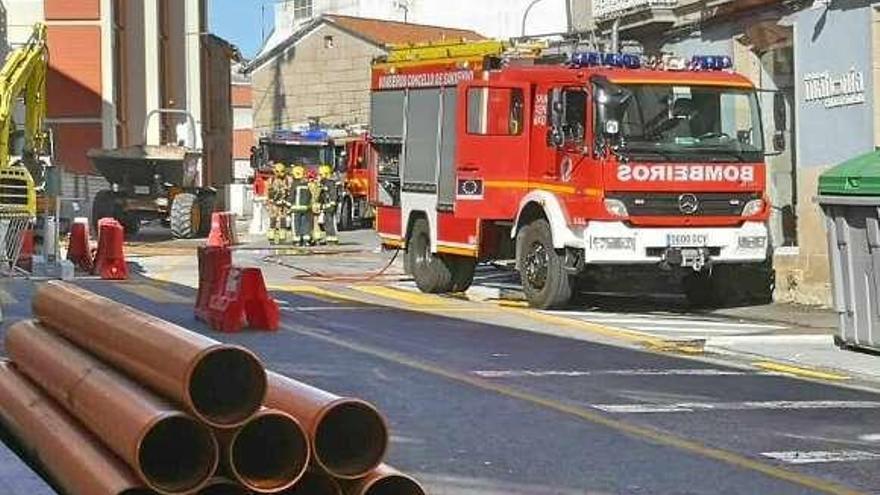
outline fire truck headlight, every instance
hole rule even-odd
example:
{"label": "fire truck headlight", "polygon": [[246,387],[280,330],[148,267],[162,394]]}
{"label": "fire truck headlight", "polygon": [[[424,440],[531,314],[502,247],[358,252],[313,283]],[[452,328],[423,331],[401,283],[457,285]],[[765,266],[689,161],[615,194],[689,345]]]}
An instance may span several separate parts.
{"label": "fire truck headlight", "polygon": [[742,217],[751,217],[761,213],[765,207],[765,203],[763,199],[756,199],[747,203],[743,209],[742,213]]}
{"label": "fire truck headlight", "polygon": [[155,199],[155,203],[158,207],[163,208],[167,208],[168,206],[168,199],[164,197],[160,197]]}
{"label": "fire truck headlight", "polygon": [[111,190],[115,193],[117,193],[120,191],[120,187],[118,183],[113,183],[111,186]]}
{"label": "fire truck headlight", "polygon": [[766,248],[767,242],[767,236],[745,236],[740,238],[738,243],[740,249],[762,249]]}
{"label": "fire truck headlight", "polygon": [[635,239],[631,237],[593,237],[591,240],[591,247],[595,250],[619,250],[634,251],[636,246]]}
{"label": "fire truck headlight", "polygon": [[604,204],[607,212],[611,215],[617,217],[624,218],[629,216],[627,208],[625,204],[621,200],[615,199],[605,199]]}

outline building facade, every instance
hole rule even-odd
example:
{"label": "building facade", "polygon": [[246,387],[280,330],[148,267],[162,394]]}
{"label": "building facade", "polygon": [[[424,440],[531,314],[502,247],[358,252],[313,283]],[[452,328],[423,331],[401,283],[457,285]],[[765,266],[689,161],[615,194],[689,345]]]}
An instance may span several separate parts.
{"label": "building facade", "polygon": [[[228,93],[224,104],[218,92],[210,93],[208,77],[217,66],[225,64],[227,83],[230,51],[227,44],[211,41],[207,34],[207,0],[1,0],[0,5],[0,48],[7,50],[26,41],[35,22],[44,22],[47,26],[50,56],[47,80],[47,125],[52,132],[55,152],[54,162],[62,172],[62,197],[80,199],[75,205],[65,202],[65,208],[74,207],[70,214],[88,215],[92,198],[97,191],[109,186],[96,173],[86,156],[88,149],[178,142],[180,116],[164,116],[155,118],[145,126],[146,117],[153,109],[168,108],[189,111],[196,123],[196,142],[187,144],[202,148],[206,129],[213,143],[217,141],[216,133],[228,124],[207,121],[208,115],[231,121],[231,112],[211,109],[218,105],[229,107]],[[226,168],[231,169],[231,150],[227,153],[215,153],[219,158],[228,155]]]}
{"label": "building facade", "polygon": [[777,274],[777,298],[808,303],[828,304],[831,298],[825,228],[822,214],[815,201],[818,176],[831,166],[880,146],[880,90],[876,84],[880,77],[880,4],[865,0],[785,1],[677,0],[595,0],[592,19],[603,33],[610,34],[616,24],[625,47],[653,54],[664,52],[680,55],[713,54],[733,56],[735,70],[748,76],[760,90],[766,130],[776,129],[776,135],[766,135],[765,142],[778,144],[779,150],[767,158],[769,187],[773,210],[771,225]]}
{"label": "building facade", "polygon": [[231,81],[233,121],[233,174],[235,182],[246,182],[253,174],[250,161],[251,149],[256,143],[254,128],[253,106],[254,102],[252,84],[250,75],[242,71],[244,68],[241,64],[237,64],[232,67]]}
{"label": "building facade", "polygon": [[327,125],[365,125],[369,122],[371,70],[372,60],[386,53],[389,46],[400,44],[485,39],[474,31],[345,16],[324,15],[300,26],[298,31],[272,49],[258,56],[248,67],[252,77],[254,101],[254,129],[258,134],[290,127],[316,119]]}
{"label": "building facade", "polygon": [[321,15],[332,14],[468,29],[481,33],[491,38],[506,39],[522,36],[524,32],[529,35],[564,33],[571,27],[576,30],[587,30],[591,0],[541,0],[533,5],[526,16],[526,11],[533,0],[481,0],[477,9],[471,0],[290,0],[277,3],[275,7],[275,29],[266,46],[271,48],[291,35],[299,25]]}

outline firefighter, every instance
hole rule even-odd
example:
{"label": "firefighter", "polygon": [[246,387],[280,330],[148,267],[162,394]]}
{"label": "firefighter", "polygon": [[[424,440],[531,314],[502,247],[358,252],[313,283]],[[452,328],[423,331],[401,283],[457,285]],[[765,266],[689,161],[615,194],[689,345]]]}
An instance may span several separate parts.
{"label": "firefighter", "polygon": [[268,239],[271,244],[277,244],[283,242],[287,237],[287,233],[289,229],[288,220],[288,212],[290,205],[288,199],[290,184],[290,179],[287,175],[287,169],[284,164],[278,163],[273,166],[274,175],[270,181],[268,190],[270,214],[270,228],[268,232]]}
{"label": "firefighter", "polygon": [[310,189],[312,196],[311,212],[313,217],[312,244],[324,244],[325,238],[325,233],[322,228],[323,218],[323,190],[320,178],[316,170],[310,170],[308,175]]}
{"label": "firefighter", "polygon": [[293,239],[298,245],[303,246],[312,242],[313,217],[312,210],[312,191],[303,166],[298,165],[293,168],[292,177],[292,182],[290,190],[290,196],[291,209],[293,213],[293,220],[294,234]]}
{"label": "firefighter", "polygon": [[321,185],[321,202],[323,217],[323,230],[325,235],[324,240],[327,244],[338,244],[339,240],[337,235],[336,220],[336,216],[339,197],[339,192],[338,185],[333,176],[333,170],[331,166],[324,164],[319,169],[319,182]]}

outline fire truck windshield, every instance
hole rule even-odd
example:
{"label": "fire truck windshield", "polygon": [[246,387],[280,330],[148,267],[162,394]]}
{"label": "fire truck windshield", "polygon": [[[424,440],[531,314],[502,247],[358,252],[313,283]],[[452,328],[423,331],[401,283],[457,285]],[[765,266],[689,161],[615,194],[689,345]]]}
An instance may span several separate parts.
{"label": "fire truck windshield", "polygon": [[269,162],[299,165],[310,167],[315,167],[327,163],[332,163],[332,159],[328,160],[327,154],[330,148],[326,146],[314,145],[295,145],[284,143],[271,143],[266,145],[267,154],[266,158]]}
{"label": "fire truck windshield", "polygon": [[632,93],[620,111],[619,120],[621,153],[635,155],[649,154],[652,160],[660,159],[665,160],[756,161],[763,160],[764,148],[762,129],[757,98],[754,91],[722,87],[647,84],[623,86]]}

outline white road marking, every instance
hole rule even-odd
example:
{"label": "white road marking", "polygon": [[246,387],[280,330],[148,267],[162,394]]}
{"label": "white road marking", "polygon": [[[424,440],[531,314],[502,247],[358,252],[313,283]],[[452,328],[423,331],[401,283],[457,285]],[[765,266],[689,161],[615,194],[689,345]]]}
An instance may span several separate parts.
{"label": "white road marking", "polygon": [[872,434],[867,434],[861,435],[858,437],[860,441],[871,442],[880,442],[880,433],[876,433]]}
{"label": "white road marking", "polygon": [[532,377],[576,377],[599,376],[733,376],[756,375],[769,375],[778,376],[782,373],[757,372],[734,370],[706,369],[621,369],[619,370],[549,370],[545,371],[531,370],[478,370],[471,373],[484,378],[509,378]]}
{"label": "white road marking", "polygon": [[629,325],[625,328],[647,332],[657,332],[687,334],[694,334],[733,335],[737,335],[745,333],[755,333],[762,332],[765,330],[746,327],[738,329],[729,328],[725,329],[703,329],[691,328],[691,329],[674,326],[648,325]]}
{"label": "white road marking", "polygon": [[880,459],[880,453],[854,450],[844,450],[840,451],[794,451],[772,452],[765,452],[760,455],[765,457],[775,459],[790,464],[805,464],[824,463],[843,462],[866,461],[874,461]]}
{"label": "white road marking", "polygon": [[620,414],[665,413],[670,412],[679,413],[712,411],[746,411],[769,410],[806,410],[829,409],[880,409],[880,402],[872,401],[747,401],[743,402],[712,403],[706,402],[696,402],[665,404],[595,404],[590,407],[606,412]]}

